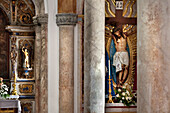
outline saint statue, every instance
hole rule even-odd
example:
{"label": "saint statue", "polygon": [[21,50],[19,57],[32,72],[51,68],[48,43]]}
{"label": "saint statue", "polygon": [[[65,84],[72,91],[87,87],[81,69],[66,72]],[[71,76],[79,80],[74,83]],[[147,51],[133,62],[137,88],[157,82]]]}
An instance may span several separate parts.
{"label": "saint statue", "polygon": [[28,68],[29,68],[30,64],[29,66],[29,56],[28,49],[26,47],[25,50],[23,46],[22,48],[22,52],[24,53],[24,60],[23,67]]}
{"label": "saint statue", "polygon": [[129,54],[127,48],[128,44],[127,46],[127,37],[122,31],[120,28],[115,28],[113,32],[112,31],[113,42],[114,40],[114,45],[116,50],[113,56],[112,55],[113,59],[112,58],[113,62],[112,65],[114,66],[116,71],[116,75],[117,87],[121,87],[123,83],[124,83],[126,78],[127,78],[129,65]]}

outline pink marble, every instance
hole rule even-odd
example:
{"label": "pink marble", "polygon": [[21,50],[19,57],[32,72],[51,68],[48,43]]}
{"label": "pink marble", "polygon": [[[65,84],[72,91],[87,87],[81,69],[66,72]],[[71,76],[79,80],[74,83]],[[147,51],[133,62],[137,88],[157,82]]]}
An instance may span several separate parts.
{"label": "pink marble", "polygon": [[170,79],[169,75],[170,71],[170,53],[168,52],[170,48],[170,37],[169,39],[170,33],[170,26],[169,19],[170,11],[169,4],[170,6],[170,1],[166,0],[165,1],[157,0],[144,0],[140,1],[138,0],[138,39],[137,44],[138,42],[138,48],[137,52],[138,60],[137,59],[138,65],[137,64],[138,72],[138,94],[137,112],[140,113],[170,113],[170,83]]}
{"label": "pink marble", "polygon": [[60,34],[59,45],[59,80],[59,112],[62,113],[74,113],[74,26],[69,25],[71,26],[64,25],[66,26],[60,26],[59,30]]}

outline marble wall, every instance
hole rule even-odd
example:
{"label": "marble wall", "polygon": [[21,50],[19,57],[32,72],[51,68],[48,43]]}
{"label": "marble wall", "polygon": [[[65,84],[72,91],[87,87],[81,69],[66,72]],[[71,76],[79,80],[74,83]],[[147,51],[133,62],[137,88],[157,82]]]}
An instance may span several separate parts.
{"label": "marble wall", "polygon": [[85,34],[84,41],[84,113],[104,113],[104,109],[105,97],[104,98],[105,86],[105,60],[105,37],[104,39],[105,27],[105,0],[85,0],[85,14],[84,33]]}
{"label": "marble wall", "polygon": [[169,75],[170,71],[170,55],[169,51],[170,45],[170,37],[169,39],[170,33],[170,21],[169,17],[170,13],[170,7],[169,9],[170,1],[168,0],[163,0],[165,1],[159,0],[138,0],[138,34],[137,47],[138,45],[137,53],[138,59],[137,57],[138,77],[138,95],[137,112],[140,113],[170,113],[170,79]]}

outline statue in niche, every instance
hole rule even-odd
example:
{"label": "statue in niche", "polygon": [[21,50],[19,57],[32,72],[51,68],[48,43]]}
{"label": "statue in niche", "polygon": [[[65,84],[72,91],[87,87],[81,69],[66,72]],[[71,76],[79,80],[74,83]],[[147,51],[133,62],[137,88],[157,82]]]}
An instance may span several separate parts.
{"label": "statue in niche", "polygon": [[113,57],[111,64],[115,67],[116,71],[116,79],[117,87],[121,87],[125,81],[127,77],[128,73],[129,63],[129,52],[127,51],[130,51],[126,49],[128,48],[127,41],[127,37],[120,28],[115,28],[112,33],[113,40],[114,42],[114,46],[113,44],[111,45],[115,47],[116,50],[111,57]]}
{"label": "statue in niche", "polygon": [[134,83],[135,78],[134,78],[136,75],[136,58],[137,50],[136,52],[137,44],[136,46],[137,41],[136,32],[136,26],[126,24],[126,25],[119,26],[107,24],[105,27],[105,65],[106,69],[105,80],[105,94],[106,102],[109,103],[116,102],[116,100],[114,101],[117,89],[124,87],[125,84],[133,85]]}
{"label": "statue in niche", "polygon": [[23,46],[22,49],[22,51],[24,55],[24,60],[23,67],[25,68],[29,68],[30,67],[29,60],[29,53],[28,49]]}

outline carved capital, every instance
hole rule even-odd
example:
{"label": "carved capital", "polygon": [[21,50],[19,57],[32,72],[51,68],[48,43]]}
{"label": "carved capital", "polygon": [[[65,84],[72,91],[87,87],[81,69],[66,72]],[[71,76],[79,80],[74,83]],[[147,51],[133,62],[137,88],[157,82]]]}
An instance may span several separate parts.
{"label": "carved capital", "polygon": [[47,24],[48,22],[48,15],[46,14],[42,15],[38,15],[33,17],[33,23],[36,25]]}
{"label": "carved capital", "polygon": [[57,14],[56,17],[56,22],[58,26],[63,25],[75,25],[77,23],[78,15],[76,14],[64,13],[60,13],[62,14]]}

